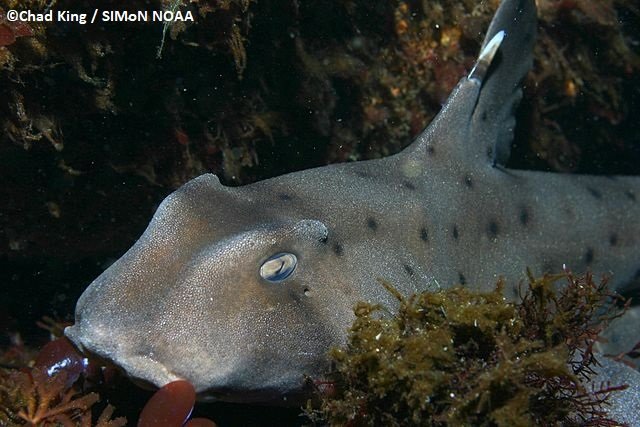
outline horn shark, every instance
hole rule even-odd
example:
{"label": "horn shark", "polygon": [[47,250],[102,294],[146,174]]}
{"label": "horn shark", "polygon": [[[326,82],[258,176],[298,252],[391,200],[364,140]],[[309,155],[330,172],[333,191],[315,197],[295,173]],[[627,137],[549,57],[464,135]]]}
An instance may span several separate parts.
{"label": "horn shark", "polygon": [[384,159],[331,165],[289,174],[239,187],[223,186],[215,175],[205,174],[185,184],[162,202],[143,235],[131,249],[90,284],[77,303],[75,324],[64,331],[77,346],[114,362],[135,379],[160,386],[176,379],[190,380],[198,392],[224,401],[269,402],[291,399],[303,391],[303,376],[319,377],[328,369],[328,348],[345,344],[356,301],[370,301],[393,307],[397,301],[378,281],[382,277],[404,294],[458,284],[492,290],[499,275],[516,287],[529,266],[535,274],[560,270],[565,263],[578,271],[589,268],[595,272],[613,272],[612,285],[619,290],[640,273],[640,177],[601,177],[505,169],[515,124],[514,111],[521,97],[521,82],[531,66],[536,30],[536,10],[533,0],[504,0],[492,21],[477,62],[469,75],[462,78],[437,117],[406,150]]}

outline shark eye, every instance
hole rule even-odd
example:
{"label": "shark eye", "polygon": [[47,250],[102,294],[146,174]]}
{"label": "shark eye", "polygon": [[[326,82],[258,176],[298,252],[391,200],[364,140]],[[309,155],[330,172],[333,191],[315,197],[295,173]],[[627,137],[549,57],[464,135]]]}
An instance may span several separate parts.
{"label": "shark eye", "polygon": [[279,253],[272,256],[265,261],[260,268],[260,274],[262,278],[271,282],[279,282],[284,280],[290,276],[296,268],[297,262],[297,258],[294,254],[288,253]]}

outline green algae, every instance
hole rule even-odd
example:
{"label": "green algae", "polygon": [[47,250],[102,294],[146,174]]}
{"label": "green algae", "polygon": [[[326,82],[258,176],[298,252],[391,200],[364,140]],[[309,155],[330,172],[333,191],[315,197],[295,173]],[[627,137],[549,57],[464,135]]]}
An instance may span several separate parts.
{"label": "green algae", "polygon": [[[347,347],[330,351],[336,368],[330,378],[332,393],[325,393],[319,410],[307,410],[312,420],[338,426],[408,425],[467,426],[587,425],[614,425],[602,410],[603,396],[616,388],[586,389],[582,382],[594,372],[590,368],[596,363],[591,348],[597,336],[608,320],[620,315],[625,309],[616,305],[620,298],[608,293],[605,282],[596,285],[589,274],[578,278],[568,273],[535,279],[531,277],[519,303],[508,302],[502,294],[503,283],[499,282],[493,292],[479,293],[460,287],[403,297],[389,285],[384,285],[398,298],[400,305],[397,314],[392,315],[379,305],[359,303],[355,309],[356,319],[352,327]],[[563,278],[568,284],[558,292],[554,287]]]}

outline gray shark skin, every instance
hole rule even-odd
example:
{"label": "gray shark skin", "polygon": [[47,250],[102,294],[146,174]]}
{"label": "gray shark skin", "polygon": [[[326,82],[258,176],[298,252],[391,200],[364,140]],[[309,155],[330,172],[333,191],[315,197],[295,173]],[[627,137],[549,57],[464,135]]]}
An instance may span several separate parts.
{"label": "gray shark skin", "polygon": [[164,199],[143,235],[134,246],[91,284],[78,301],[75,324],[64,333],[81,348],[114,362],[135,379],[159,386],[180,378],[192,382],[199,393],[220,400],[246,402],[290,402],[302,392],[303,377],[320,378],[328,369],[327,350],[345,343],[356,301],[371,301],[394,308],[396,300],[379,282],[382,278],[404,294],[461,284],[491,291],[500,275],[507,280],[509,299],[529,266],[536,276],[546,271],[559,271],[565,263],[577,272],[589,268],[596,273],[613,273],[611,284],[620,290],[640,272],[640,177],[603,177],[511,170],[501,166],[508,157],[515,121],[513,112],[521,96],[520,83],[531,64],[536,25],[534,0],[504,0],[491,23],[477,65],[468,77],[463,77],[438,116],[412,145],[397,155],[378,160],[333,165],[294,173],[239,187],[224,187],[212,173],[194,179]]}

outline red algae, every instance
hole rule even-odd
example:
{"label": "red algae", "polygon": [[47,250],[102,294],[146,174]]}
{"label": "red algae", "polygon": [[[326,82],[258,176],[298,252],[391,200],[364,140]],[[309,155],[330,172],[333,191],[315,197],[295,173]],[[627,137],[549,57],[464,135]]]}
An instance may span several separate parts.
{"label": "red algae", "polygon": [[146,404],[141,413],[138,422],[138,427],[152,427],[156,426],[175,427],[181,427],[190,415],[195,403],[195,389],[189,382],[182,380],[178,380],[165,385],[156,392]]}

